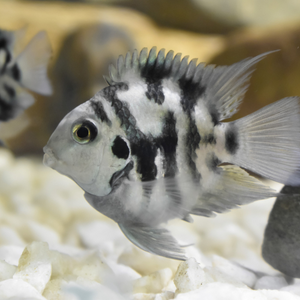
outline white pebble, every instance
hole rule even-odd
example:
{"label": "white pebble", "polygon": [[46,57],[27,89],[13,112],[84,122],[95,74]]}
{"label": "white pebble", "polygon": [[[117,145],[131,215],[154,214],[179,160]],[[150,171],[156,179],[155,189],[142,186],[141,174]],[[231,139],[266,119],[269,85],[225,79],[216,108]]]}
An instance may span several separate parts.
{"label": "white pebble", "polygon": [[12,245],[25,247],[26,243],[25,242],[20,236],[18,232],[12,228],[8,226],[2,225],[0,228],[0,244],[3,244]]}
{"label": "white pebble", "polygon": [[4,261],[1,261],[0,259],[0,281],[1,281],[12,278],[17,268],[16,266],[11,265]]}
{"label": "white pebble", "polygon": [[216,282],[227,283],[232,285],[236,287],[246,287],[246,285],[239,280],[238,280],[227,274],[222,272],[222,271],[215,267],[207,267],[204,269],[208,280],[206,281],[211,282]]}
{"label": "white pebble", "polygon": [[61,239],[61,238],[58,233],[48,226],[40,223],[33,220],[27,220],[25,229],[29,231],[27,233],[31,240],[37,241],[41,241],[46,242],[51,245],[54,244],[60,243]]}
{"label": "white pebble", "polygon": [[299,297],[287,292],[283,292],[272,290],[263,290],[259,291],[250,289],[246,287],[242,288],[240,287],[236,287],[230,284],[226,283],[215,282],[213,283],[209,283],[196,290],[186,293],[178,294],[175,299],[178,300],[201,300],[199,299],[210,300],[257,300],[299,300]]}
{"label": "white pebble", "polygon": [[16,265],[17,266],[19,262],[19,260],[23,252],[24,248],[25,247],[17,246],[10,245],[0,246],[0,260],[3,260],[12,265]]}
{"label": "white pebble", "polygon": [[42,293],[51,276],[52,269],[50,259],[50,251],[48,247],[47,243],[39,242],[33,242],[25,248],[19,262],[18,268],[16,272],[13,277],[15,279],[21,279],[27,282],[33,286],[38,292]]}
{"label": "white pebble", "polygon": [[149,253],[140,249],[131,243],[123,250],[123,251],[118,260],[118,262],[130,267],[142,275],[147,275],[155,272],[162,269],[166,268],[170,268],[174,273],[177,269],[180,261],[170,259],[155,255]]}
{"label": "white pebble", "polygon": [[142,293],[136,293],[132,296],[132,300],[155,300],[156,294]]}
{"label": "white pebble", "polygon": [[79,276],[75,282],[70,282],[63,287],[63,291],[68,295],[75,295],[77,296],[71,299],[82,300],[108,300],[124,300],[124,296],[120,295],[118,292],[111,289],[97,282],[88,280],[80,277]]}
{"label": "white pebble", "polygon": [[114,274],[112,271],[104,261],[99,258],[96,254],[93,254],[79,263],[75,267],[74,265],[72,273],[77,276],[80,277],[93,281],[94,281],[107,285],[109,285],[114,282]]}
{"label": "white pebble", "polygon": [[95,221],[86,223],[78,224],[77,229],[82,242],[87,248],[92,248],[100,246],[107,241],[111,241],[115,242],[117,240],[121,237],[123,237],[118,225],[108,219],[107,221]]}
{"label": "white pebble", "polygon": [[54,279],[58,277],[60,277],[72,274],[73,270],[75,267],[77,263],[77,261],[68,255],[55,251],[51,250],[49,254],[49,259],[51,263],[52,269],[52,274],[51,278]]}
{"label": "white pebble", "polygon": [[257,278],[255,274],[252,272],[242,267],[231,262],[226,259],[216,255],[214,255],[212,261],[213,266],[224,273],[230,276],[236,280],[241,282],[245,284],[250,287],[253,287],[255,283]]}
{"label": "white pebble", "polygon": [[68,300],[65,296],[62,290],[62,287],[67,283],[65,280],[61,279],[53,279],[55,280],[50,280],[47,284],[43,293],[43,296],[48,300]]}
{"label": "white pebble", "polygon": [[134,281],[133,286],[133,292],[136,293],[158,293],[162,292],[163,288],[167,286],[171,280],[171,279],[173,275],[172,271],[168,268],[167,268],[160,270],[149,275],[144,276]]}
{"label": "white pebble", "polygon": [[105,259],[105,261],[107,264],[111,269],[115,275],[114,280],[115,284],[119,287],[120,290],[126,293],[128,293],[132,292],[132,287],[134,280],[141,278],[141,275],[131,268],[125,265],[119,264],[111,260]]}
{"label": "white pebble", "polygon": [[184,293],[197,289],[203,285],[206,281],[206,275],[204,271],[199,265],[195,259],[191,258],[190,258],[186,261],[182,262],[179,266],[177,271],[175,275],[174,282],[177,288],[179,293]]}
{"label": "white pebble", "polygon": [[283,291],[286,291],[294,294],[300,296],[300,284],[298,281],[297,283],[290,285],[284,287],[279,290]]}
{"label": "white pebble", "polygon": [[13,164],[15,163],[14,158],[12,152],[11,152],[6,149],[0,149],[0,171],[4,171],[8,168]]}
{"label": "white pebble", "polygon": [[22,300],[22,299],[26,300],[30,299],[35,300],[48,300],[42,296],[33,286],[26,282],[21,279],[7,279],[9,280],[1,281],[0,284],[0,299],[8,299],[14,297],[14,299]]}
{"label": "white pebble", "polygon": [[270,289],[274,290],[276,289],[278,290],[288,285],[288,284],[285,278],[284,277],[279,275],[280,276],[264,276],[257,280],[257,281],[255,284],[254,289]]}

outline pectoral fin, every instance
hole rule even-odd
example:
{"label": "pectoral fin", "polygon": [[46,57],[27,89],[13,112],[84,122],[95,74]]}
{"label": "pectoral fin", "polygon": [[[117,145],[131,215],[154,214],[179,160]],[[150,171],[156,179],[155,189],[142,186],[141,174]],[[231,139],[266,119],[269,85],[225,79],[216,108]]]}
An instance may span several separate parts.
{"label": "pectoral fin", "polygon": [[178,244],[169,231],[163,228],[154,228],[142,226],[126,226],[119,224],[120,228],[128,239],[138,247],[150,253],[169,258],[174,259],[181,260],[185,260],[186,258],[183,251]]}

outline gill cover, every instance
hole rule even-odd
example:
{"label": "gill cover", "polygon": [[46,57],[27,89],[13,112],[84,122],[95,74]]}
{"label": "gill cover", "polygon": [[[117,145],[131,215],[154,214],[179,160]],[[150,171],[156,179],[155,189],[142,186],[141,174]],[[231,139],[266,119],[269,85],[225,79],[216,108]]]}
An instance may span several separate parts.
{"label": "gill cover", "polygon": [[98,196],[107,196],[113,189],[115,184],[119,184],[121,177],[126,175],[132,169],[132,165],[130,157],[130,147],[126,138],[121,136],[122,132],[114,132],[110,126],[96,117],[93,109],[88,101],[77,107],[67,115],[65,116],[51,136],[47,145],[44,149],[46,154],[44,160],[45,164],[75,181],[82,189],[91,194]]}

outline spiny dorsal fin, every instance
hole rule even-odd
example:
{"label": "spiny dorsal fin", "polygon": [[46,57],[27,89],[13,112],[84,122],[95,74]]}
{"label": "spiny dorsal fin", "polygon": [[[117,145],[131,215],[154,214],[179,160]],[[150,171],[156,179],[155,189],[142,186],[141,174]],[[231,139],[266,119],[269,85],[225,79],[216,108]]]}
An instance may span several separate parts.
{"label": "spiny dorsal fin", "polygon": [[[197,70],[197,65],[196,66],[197,59],[194,59],[188,62],[188,55],[181,59],[181,54],[179,53],[174,56],[174,51],[169,51],[165,56],[165,49],[161,49],[156,55],[157,49],[153,46],[148,55],[148,48],[143,48],[138,56],[137,50],[134,50],[132,54],[129,51],[124,58],[122,55],[118,58],[116,66],[112,65],[109,66],[109,76],[103,76],[109,85],[113,85],[119,82],[128,81],[129,74],[135,73],[148,81],[153,81],[160,80],[164,78],[171,78],[175,81],[185,78],[195,81],[199,80],[199,76],[194,76]],[[198,66],[201,69],[203,69],[203,64]]]}
{"label": "spiny dorsal fin", "polygon": [[207,103],[210,109],[213,110],[218,122],[231,117],[237,110],[248,87],[248,81],[254,69],[253,66],[267,55],[278,50],[265,53],[252,58],[248,58],[230,66],[223,66],[207,65],[204,63],[197,64],[197,59],[192,59],[189,63],[189,57],[186,56],[181,59],[181,53],[174,55],[174,51],[169,51],[166,56],[163,48],[156,54],[157,49],[153,46],[148,55],[148,48],[143,48],[139,55],[136,49],[132,54],[128,52],[125,57],[119,56],[116,66],[110,65],[109,70],[109,76],[103,76],[109,85],[113,85],[119,82],[133,82],[141,78],[148,82],[152,83],[167,78],[178,84],[182,90],[188,94],[190,99],[185,99],[195,103],[201,95],[202,100]]}

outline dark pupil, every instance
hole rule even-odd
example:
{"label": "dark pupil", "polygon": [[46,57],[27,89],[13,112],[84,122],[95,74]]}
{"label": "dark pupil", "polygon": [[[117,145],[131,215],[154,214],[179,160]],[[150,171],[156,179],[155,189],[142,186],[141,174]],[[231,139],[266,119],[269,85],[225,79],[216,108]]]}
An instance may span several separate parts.
{"label": "dark pupil", "polygon": [[77,136],[80,138],[84,138],[88,137],[89,133],[89,132],[88,128],[84,127],[80,127],[77,131]]}

